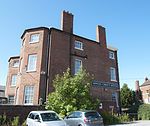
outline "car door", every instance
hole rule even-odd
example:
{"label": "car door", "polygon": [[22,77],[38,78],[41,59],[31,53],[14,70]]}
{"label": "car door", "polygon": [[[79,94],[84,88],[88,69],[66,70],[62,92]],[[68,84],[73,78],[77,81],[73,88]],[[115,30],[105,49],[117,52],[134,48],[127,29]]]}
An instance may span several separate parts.
{"label": "car door", "polygon": [[27,119],[27,126],[34,126],[34,122],[35,114],[34,113],[30,113]]}
{"label": "car door", "polygon": [[40,118],[38,114],[36,114],[34,120],[34,126],[42,126]]}
{"label": "car door", "polygon": [[80,124],[81,126],[82,122],[82,113],[80,112],[74,112],[74,126],[78,126]]}

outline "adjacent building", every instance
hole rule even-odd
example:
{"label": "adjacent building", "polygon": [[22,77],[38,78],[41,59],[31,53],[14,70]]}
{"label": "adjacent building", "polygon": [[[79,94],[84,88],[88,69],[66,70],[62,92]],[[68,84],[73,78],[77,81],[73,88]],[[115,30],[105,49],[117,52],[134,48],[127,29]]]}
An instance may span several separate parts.
{"label": "adjacent building", "polygon": [[136,81],[136,85],[138,85],[136,89],[136,90],[140,89],[142,94],[142,101],[147,104],[150,104],[150,81],[146,76],[144,83],[139,86],[139,81]]}
{"label": "adjacent building", "polygon": [[96,40],[92,40],[75,34],[73,32],[73,16],[71,13],[63,11],[61,21],[61,29],[42,27],[27,29],[24,31],[21,37],[22,43],[21,51],[20,52],[20,56],[10,57],[9,62],[9,68],[7,80],[6,93],[10,104],[33,105],[37,105],[41,99],[46,102],[46,97],[49,93],[53,91],[52,82],[56,74],[62,74],[68,68],[70,68],[72,75],[76,75],[82,66],[85,70],[95,77],[93,82],[91,94],[95,97],[99,98],[102,101],[101,108],[108,110],[117,109],[115,110],[120,110],[119,94],[120,90],[119,79],[118,66],[117,49],[107,45],[105,28],[101,26],[97,26],[96,31]]}

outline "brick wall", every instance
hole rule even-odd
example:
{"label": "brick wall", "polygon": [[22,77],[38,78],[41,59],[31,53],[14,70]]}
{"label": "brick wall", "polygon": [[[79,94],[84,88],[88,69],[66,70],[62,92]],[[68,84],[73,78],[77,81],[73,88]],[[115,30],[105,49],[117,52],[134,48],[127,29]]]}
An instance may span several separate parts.
{"label": "brick wall", "polygon": [[30,111],[38,110],[42,110],[46,109],[42,106],[30,106],[16,105],[0,105],[0,115],[4,115],[5,114],[8,120],[12,120],[14,116],[15,117],[19,116],[20,123],[22,124],[26,119]]}

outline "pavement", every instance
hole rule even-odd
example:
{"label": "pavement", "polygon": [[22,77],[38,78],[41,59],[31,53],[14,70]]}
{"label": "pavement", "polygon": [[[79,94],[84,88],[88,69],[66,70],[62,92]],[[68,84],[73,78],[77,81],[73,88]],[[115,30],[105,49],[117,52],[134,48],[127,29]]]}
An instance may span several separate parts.
{"label": "pavement", "polygon": [[135,121],[128,123],[124,124],[112,125],[108,125],[111,126],[150,126],[150,120],[146,120],[142,121],[144,120],[138,120],[140,121]]}

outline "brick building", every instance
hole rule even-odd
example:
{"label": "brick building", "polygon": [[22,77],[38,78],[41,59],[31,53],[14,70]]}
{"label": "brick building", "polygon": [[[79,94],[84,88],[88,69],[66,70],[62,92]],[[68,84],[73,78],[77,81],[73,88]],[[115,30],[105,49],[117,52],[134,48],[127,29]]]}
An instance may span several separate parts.
{"label": "brick building", "polygon": [[[20,56],[16,57],[11,57],[9,60],[9,70],[7,80],[6,96],[8,96],[10,103],[19,104],[38,105],[40,99],[46,100],[46,97],[49,92],[53,91],[52,82],[56,74],[62,74],[68,68],[70,68],[73,75],[77,73],[81,66],[87,70],[90,74],[94,75],[94,79],[91,94],[96,97],[100,98],[102,104],[102,108],[109,110],[114,108],[120,110],[119,106],[119,91],[120,87],[119,82],[118,63],[117,58],[117,49],[109,46],[107,46],[105,28],[101,26],[97,26],[96,31],[96,41],[77,35],[73,34],[73,16],[71,13],[63,11],[61,21],[61,30],[54,28],[38,27],[25,30],[21,37],[22,41],[22,45],[21,49]],[[15,64],[16,67],[12,66]]]}
{"label": "brick building", "polygon": [[136,83],[136,90],[137,92],[140,88],[142,95],[142,101],[147,104],[150,104],[150,81],[146,76],[144,83],[140,85],[139,86],[139,81],[136,81],[135,85]]}

